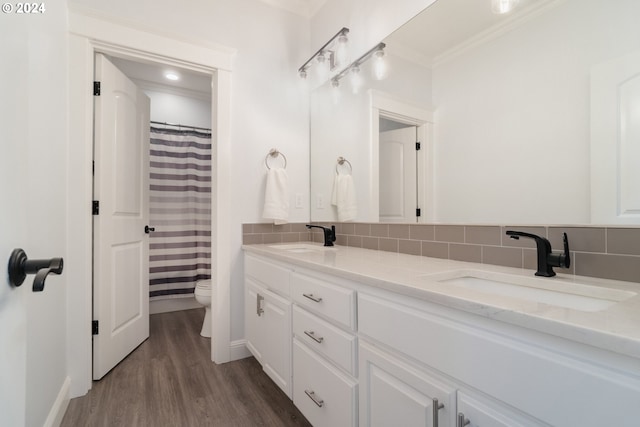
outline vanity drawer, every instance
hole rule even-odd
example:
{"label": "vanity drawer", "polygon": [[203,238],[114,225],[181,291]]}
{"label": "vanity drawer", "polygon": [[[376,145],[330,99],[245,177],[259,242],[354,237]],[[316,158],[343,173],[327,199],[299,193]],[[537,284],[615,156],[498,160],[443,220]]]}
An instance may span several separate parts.
{"label": "vanity drawer", "polygon": [[293,350],[294,366],[294,386],[293,401],[295,405],[312,424],[317,427],[328,426],[357,426],[357,383],[346,375],[341,373],[313,351],[294,338]]}
{"label": "vanity drawer", "polygon": [[355,328],[355,291],[319,280],[315,278],[295,273],[291,274],[293,299],[297,304],[339,323],[354,331]]}
{"label": "vanity drawer", "polygon": [[334,326],[314,315],[299,307],[294,306],[293,317],[293,330],[298,339],[306,344],[314,350],[321,353],[346,371],[355,376],[356,374],[356,337]]}
{"label": "vanity drawer", "polygon": [[249,276],[261,283],[269,289],[283,296],[290,296],[290,274],[291,270],[280,266],[273,262],[249,255],[245,256],[245,275]]}

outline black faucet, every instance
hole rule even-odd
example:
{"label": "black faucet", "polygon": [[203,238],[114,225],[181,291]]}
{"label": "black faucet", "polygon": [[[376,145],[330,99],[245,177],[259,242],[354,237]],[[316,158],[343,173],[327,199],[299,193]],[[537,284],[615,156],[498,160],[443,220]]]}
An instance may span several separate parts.
{"label": "black faucet", "polygon": [[334,224],[329,228],[321,226],[308,224],[305,226],[310,229],[313,228],[318,228],[323,230],[324,234],[324,246],[334,246],[333,243],[336,239],[335,228]]}
{"label": "black faucet", "polygon": [[520,237],[527,237],[535,240],[537,248],[537,269],[536,276],[551,277],[555,276],[557,274],[553,271],[553,267],[561,267],[568,268],[570,265],[570,257],[568,239],[566,233],[563,233],[564,253],[552,253],[551,243],[545,238],[529,233],[509,230],[505,233],[512,238],[517,240]]}

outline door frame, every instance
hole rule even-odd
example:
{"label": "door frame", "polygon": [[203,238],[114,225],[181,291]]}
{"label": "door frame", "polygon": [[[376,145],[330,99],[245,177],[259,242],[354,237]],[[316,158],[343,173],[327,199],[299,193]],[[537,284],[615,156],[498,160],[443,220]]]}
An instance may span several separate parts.
{"label": "door frame", "polygon": [[375,220],[379,220],[379,139],[379,118],[381,117],[416,126],[418,137],[421,143],[421,150],[417,155],[418,163],[425,166],[417,170],[417,178],[419,183],[428,183],[428,185],[422,185],[418,192],[418,203],[421,208],[422,215],[418,218],[418,222],[426,223],[435,221],[434,176],[435,178],[434,161],[433,134],[434,112],[423,107],[418,107],[406,101],[377,90],[369,90],[371,110],[371,148],[372,159],[369,172],[371,185],[370,200],[370,211]]}
{"label": "door frame", "polygon": [[151,32],[134,28],[125,23],[94,16],[69,8],[68,62],[69,90],[69,145],[67,185],[68,189],[68,223],[66,273],[68,278],[67,357],[68,369],[71,380],[70,397],[80,396],[87,393],[92,383],[92,339],[90,327],[92,316],[92,228],[91,208],[93,181],[92,167],[93,155],[93,101],[94,57],[97,52],[141,62],[153,62],[208,73],[212,79],[212,138],[217,142],[213,148],[212,195],[212,234],[217,238],[212,240],[212,323],[211,358],[216,363],[230,362],[230,278],[231,274],[230,231],[230,170],[231,144],[230,137],[231,115],[231,69],[236,50],[201,40],[186,40],[180,35]]}

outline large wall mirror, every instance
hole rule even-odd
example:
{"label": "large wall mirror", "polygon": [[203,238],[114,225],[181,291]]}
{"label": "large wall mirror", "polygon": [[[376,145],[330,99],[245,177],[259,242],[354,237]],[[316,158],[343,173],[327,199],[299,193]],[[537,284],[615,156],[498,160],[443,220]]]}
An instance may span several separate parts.
{"label": "large wall mirror", "polygon": [[[311,221],[412,222],[483,224],[640,224],[640,24],[640,0],[519,0],[511,12],[504,14],[493,13],[490,0],[439,0],[384,40],[388,70],[386,80],[373,80],[365,62],[359,71],[364,81],[359,87],[351,86],[345,77],[336,89],[329,82],[311,92]],[[339,186],[352,185],[348,209],[339,213],[333,194]]]}

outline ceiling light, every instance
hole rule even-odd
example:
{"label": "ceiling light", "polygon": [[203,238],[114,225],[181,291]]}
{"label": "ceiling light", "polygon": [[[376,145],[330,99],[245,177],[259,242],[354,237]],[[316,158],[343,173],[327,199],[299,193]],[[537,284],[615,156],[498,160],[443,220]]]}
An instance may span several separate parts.
{"label": "ceiling light", "polygon": [[180,79],[180,77],[177,73],[173,72],[168,72],[166,73],[165,74],[165,78],[172,81],[176,81]]}
{"label": "ceiling light", "polygon": [[[347,34],[350,32],[348,28],[344,27],[337,33],[316,52],[298,69],[300,78],[306,78],[308,68],[314,65],[318,68],[318,73],[321,79],[326,78],[329,72],[337,67],[340,62],[345,63],[347,60],[346,46],[348,41]],[[313,63],[315,58],[317,63]]]}

